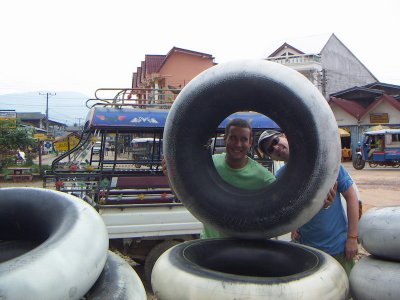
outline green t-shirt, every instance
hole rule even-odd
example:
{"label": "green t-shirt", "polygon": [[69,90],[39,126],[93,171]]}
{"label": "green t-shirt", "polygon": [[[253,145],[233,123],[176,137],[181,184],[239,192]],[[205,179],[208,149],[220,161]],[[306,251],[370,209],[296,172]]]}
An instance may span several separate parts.
{"label": "green t-shirt", "polygon": [[[248,158],[247,164],[242,168],[238,169],[234,169],[229,166],[226,162],[226,156],[225,152],[220,154],[216,154],[212,156],[214,164],[218,173],[223,180],[236,187],[249,190],[258,189],[270,184],[275,181],[275,176],[260,164],[253,160],[254,159]],[[223,237],[224,235],[208,225],[204,224],[204,229],[201,236],[203,238],[219,237]]]}

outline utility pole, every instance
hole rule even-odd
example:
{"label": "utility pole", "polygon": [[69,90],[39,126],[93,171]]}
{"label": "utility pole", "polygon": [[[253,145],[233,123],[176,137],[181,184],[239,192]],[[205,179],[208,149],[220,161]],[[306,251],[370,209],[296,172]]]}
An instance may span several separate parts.
{"label": "utility pole", "polygon": [[73,119],[78,120],[78,127],[81,127],[81,120],[84,120],[84,118],[75,118]]}
{"label": "utility pole", "polygon": [[327,81],[328,83],[327,76],[327,71],[328,70],[324,69],[320,72],[322,72],[321,77],[321,81],[322,93],[325,98],[327,98]]}
{"label": "utility pole", "polygon": [[48,104],[49,96],[53,96],[57,94],[56,93],[52,93],[46,92],[48,93],[39,93],[39,95],[46,95],[46,135],[48,135],[49,127],[49,119],[48,108]]}

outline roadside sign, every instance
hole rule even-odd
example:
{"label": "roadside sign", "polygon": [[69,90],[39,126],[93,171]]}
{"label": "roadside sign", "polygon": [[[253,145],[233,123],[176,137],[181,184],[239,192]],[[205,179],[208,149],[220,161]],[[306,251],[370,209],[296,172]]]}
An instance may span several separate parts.
{"label": "roadside sign", "polygon": [[45,151],[50,152],[48,151],[52,151],[53,147],[53,143],[50,141],[46,141],[43,146]]}
{"label": "roadside sign", "polygon": [[47,138],[48,137],[44,134],[35,134],[32,136],[36,139],[41,140],[46,140]]}

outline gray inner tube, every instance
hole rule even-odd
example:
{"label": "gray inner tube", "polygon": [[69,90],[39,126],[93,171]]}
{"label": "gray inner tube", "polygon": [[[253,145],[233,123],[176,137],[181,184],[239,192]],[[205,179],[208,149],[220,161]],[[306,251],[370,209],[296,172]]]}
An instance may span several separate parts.
{"label": "gray inner tube", "polygon": [[359,235],[360,241],[364,248],[370,253],[378,257],[390,260],[394,260],[400,262],[400,235],[399,231],[400,225],[400,209],[399,205],[394,207],[378,207],[369,209],[361,218],[359,224]]}
{"label": "gray inner tube", "polygon": [[350,290],[353,300],[360,300],[369,299],[374,300],[395,300],[399,299],[400,291],[400,275],[399,277],[400,262],[384,260],[372,255],[370,256],[365,256],[355,264],[350,274]]}
{"label": "gray inner tube", "polygon": [[[349,289],[347,276],[340,265],[330,256],[318,250],[303,245],[271,240],[215,239],[206,239],[182,243],[165,252],[155,264],[152,275],[152,286],[157,296],[163,299],[185,299],[189,294],[194,299],[336,299],[345,299]],[[174,274],[171,278],[165,278],[165,271]]]}
{"label": "gray inner tube", "polygon": [[[201,221],[209,224],[233,236],[249,237],[262,236],[272,237],[288,232],[302,225],[312,218],[322,207],[324,199],[337,177],[340,161],[340,143],[335,118],[326,101],[320,93],[304,76],[293,70],[278,64],[259,60],[246,60],[223,64],[210,68],[193,79],[181,92],[174,103],[167,118],[164,134],[164,149],[170,180],[173,188],[189,211]],[[273,184],[260,190],[249,191],[236,188],[223,181],[215,170],[208,150],[205,145],[223,119],[238,111],[256,111],[273,119],[285,132],[290,143],[290,160],[282,176]]]}
{"label": "gray inner tube", "polygon": [[89,205],[80,199],[64,193],[49,190],[32,188],[5,188],[0,190],[0,241],[20,240],[29,243],[38,244],[32,250],[10,259],[0,264],[0,298],[5,299],[79,299],[88,291],[97,279],[101,272],[105,263],[108,249],[108,234],[103,221],[96,211]]}
{"label": "gray inner tube", "polygon": [[123,259],[116,254],[108,250],[107,260],[103,270],[95,284],[88,293],[85,299],[92,300],[128,300],[132,299],[139,300],[146,300],[147,298],[144,287],[139,277],[132,267]]}

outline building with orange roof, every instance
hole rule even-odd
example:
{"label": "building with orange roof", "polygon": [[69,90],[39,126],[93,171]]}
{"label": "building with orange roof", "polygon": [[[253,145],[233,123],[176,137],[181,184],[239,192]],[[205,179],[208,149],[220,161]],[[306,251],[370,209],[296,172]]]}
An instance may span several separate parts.
{"label": "building with orange roof", "polygon": [[[132,88],[137,98],[143,100],[148,99],[156,101],[164,100],[167,101],[172,101],[177,93],[191,80],[201,72],[215,65],[214,57],[210,54],[174,47],[165,55],[154,55],[146,54],[145,59],[133,74],[132,79]],[[162,92],[162,90],[170,90],[167,92]]]}

